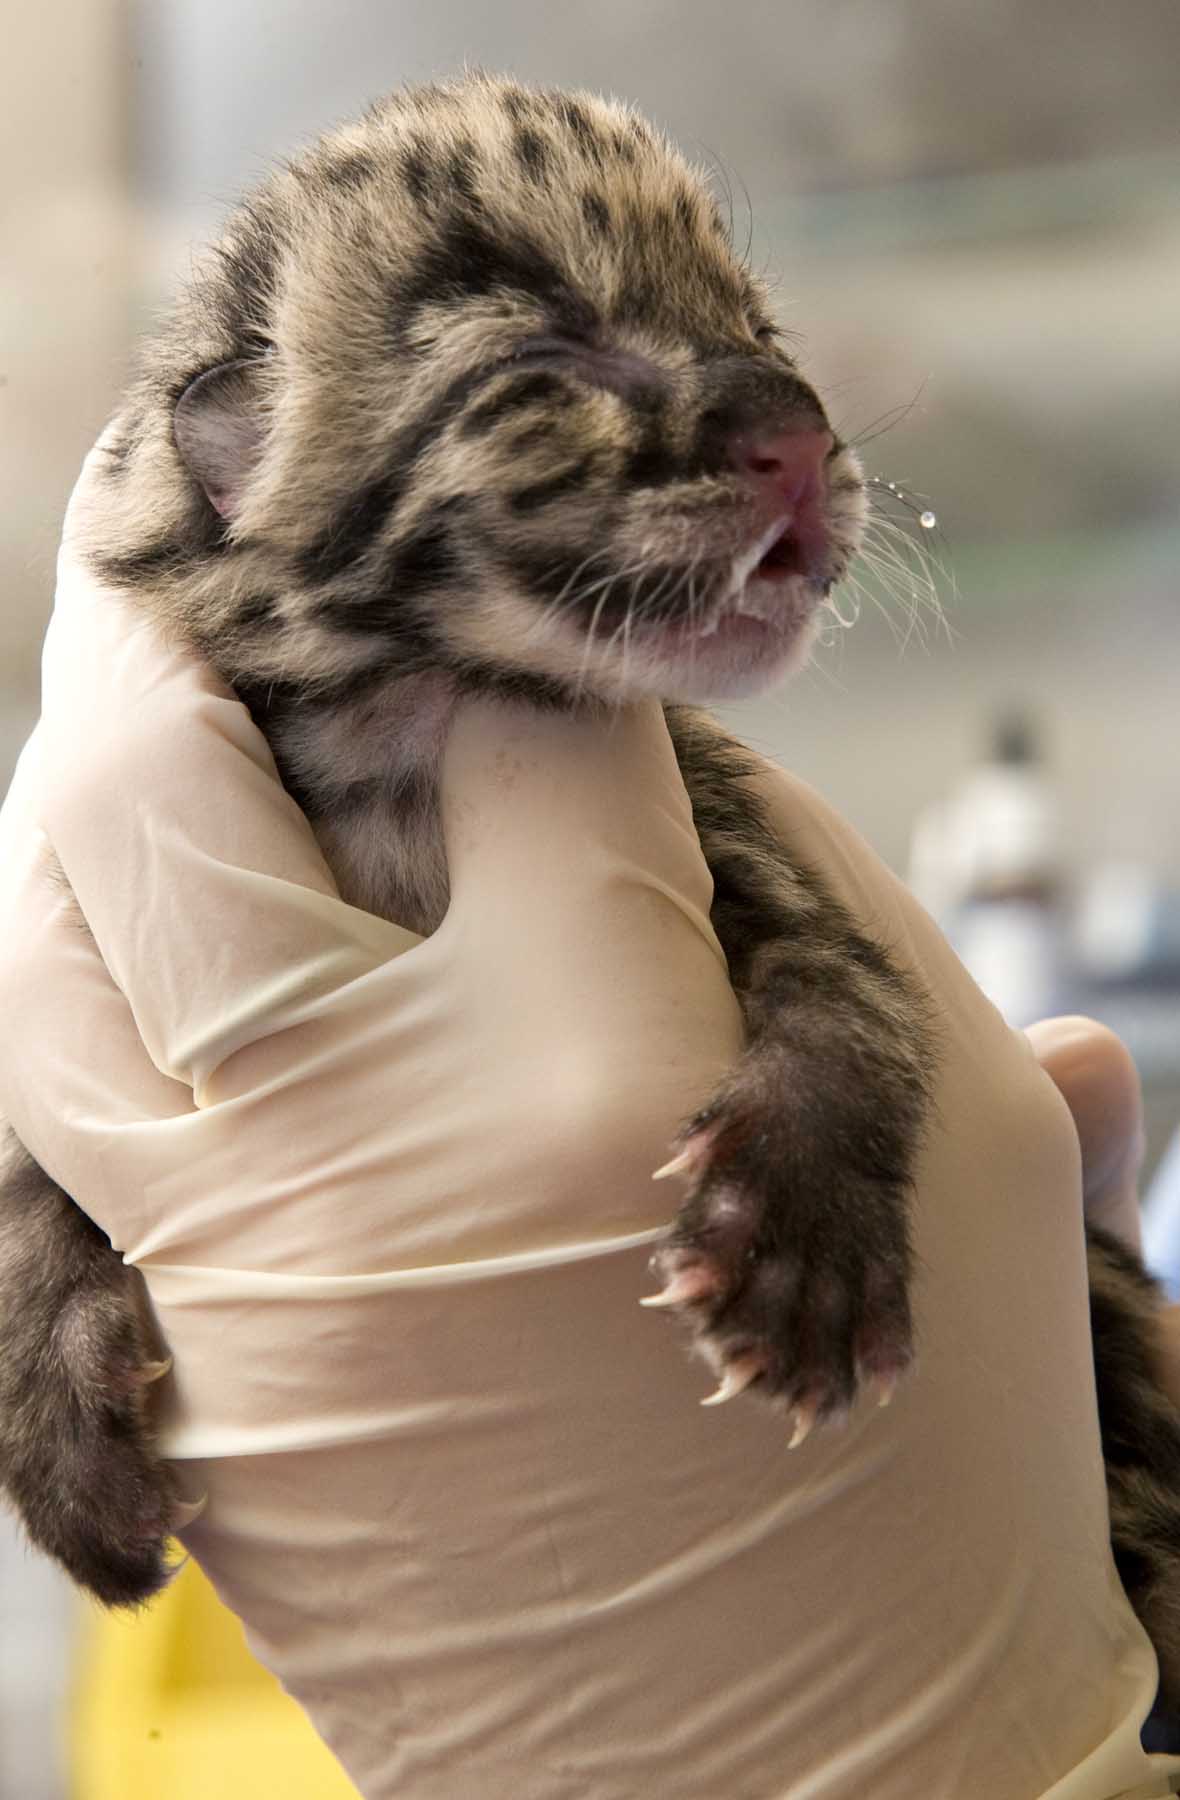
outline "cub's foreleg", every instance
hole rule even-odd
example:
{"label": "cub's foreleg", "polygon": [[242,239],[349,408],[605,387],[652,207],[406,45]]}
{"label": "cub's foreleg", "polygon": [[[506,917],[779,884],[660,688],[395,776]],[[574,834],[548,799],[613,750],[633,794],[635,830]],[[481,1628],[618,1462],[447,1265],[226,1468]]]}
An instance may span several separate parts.
{"label": "cub's foreleg", "polygon": [[683,1130],[672,1167],[689,1179],[689,1194],[653,1265],[665,1286],[657,1301],[685,1315],[726,1396],[750,1384],[794,1413],[796,1443],[820,1420],[843,1414],[867,1379],[885,1400],[912,1357],[910,1196],[915,1160],[929,1104],[935,1053],[928,1005],[917,984],[858,926],[815,874],[799,865],[768,826],[750,779],[754,762],[712,719],[689,709],[668,708],[668,720],[715,891],[712,916],[743,1012],[748,1044],[730,1076]]}
{"label": "cub's foreleg", "polygon": [[57,1560],[77,1582],[108,1605],[142,1603],[169,1578],[164,1549],[169,1535],[191,1511],[178,1501],[173,1476],[155,1451],[146,1403],[151,1385],[169,1366],[154,1357],[136,1271],[126,1266],[104,1235],[27,1153],[10,1130],[0,1126],[0,1484],[36,1546]]}

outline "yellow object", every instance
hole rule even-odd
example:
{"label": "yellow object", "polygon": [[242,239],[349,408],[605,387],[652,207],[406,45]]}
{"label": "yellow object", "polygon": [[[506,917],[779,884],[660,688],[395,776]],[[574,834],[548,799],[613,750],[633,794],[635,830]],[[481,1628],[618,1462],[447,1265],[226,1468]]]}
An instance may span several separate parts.
{"label": "yellow object", "polygon": [[71,1729],[71,1800],[359,1800],[357,1792],[278,1681],[251,1657],[239,1620],[222,1605],[196,1563],[189,1562],[164,1594],[139,1615],[94,1612],[86,1630]]}

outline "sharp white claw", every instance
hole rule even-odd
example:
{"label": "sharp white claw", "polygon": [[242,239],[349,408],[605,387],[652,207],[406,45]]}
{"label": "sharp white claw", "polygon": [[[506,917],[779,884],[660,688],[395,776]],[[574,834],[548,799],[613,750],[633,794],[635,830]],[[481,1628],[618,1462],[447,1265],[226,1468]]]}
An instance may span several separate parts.
{"label": "sharp white claw", "polygon": [[792,1450],[800,1446],[810,1434],[815,1424],[818,1414],[818,1410],[814,1402],[803,1402],[795,1408],[796,1424],[787,1448]]}
{"label": "sharp white claw", "polygon": [[703,1406],[715,1406],[723,1404],[741,1393],[763,1373],[763,1364],[754,1358],[749,1358],[726,1367],[717,1390],[699,1403]]}
{"label": "sharp white claw", "polygon": [[692,1302],[711,1292],[714,1286],[712,1278],[703,1269],[687,1270],[675,1276],[666,1288],[657,1294],[642,1298],[638,1304],[650,1308],[671,1307]]}
{"label": "sharp white claw", "polygon": [[654,1182],[680,1174],[691,1172],[699,1159],[699,1154],[691,1147],[686,1147],[664,1165],[654,1172],[651,1178]]}
{"label": "sharp white claw", "polygon": [[196,1520],[205,1510],[208,1500],[207,1493],[194,1502],[178,1502],[173,1510],[170,1521],[170,1529],[174,1532],[184,1530]]}
{"label": "sharp white claw", "polygon": [[897,1377],[880,1375],[875,1378],[874,1386],[878,1395],[877,1403],[879,1408],[884,1408],[890,1405],[894,1397],[897,1386]]}
{"label": "sharp white claw", "polygon": [[146,1384],[152,1384],[166,1376],[172,1370],[174,1358],[170,1355],[162,1360],[145,1363],[140,1370],[142,1380]]}

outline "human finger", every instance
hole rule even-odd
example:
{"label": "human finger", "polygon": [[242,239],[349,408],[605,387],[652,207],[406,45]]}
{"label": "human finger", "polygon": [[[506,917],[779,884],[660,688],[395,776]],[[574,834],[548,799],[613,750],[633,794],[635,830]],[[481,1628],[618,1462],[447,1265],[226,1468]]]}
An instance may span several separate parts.
{"label": "human finger", "polygon": [[1117,1234],[1138,1251],[1142,1245],[1137,1179],[1145,1151],[1143,1096],[1139,1074],[1128,1048],[1112,1030],[1087,1016],[1070,1015],[1037,1022],[1025,1032],[1038,1059],[1067,1102],[1077,1128],[1082,1155],[1084,1206],[1088,1219]]}

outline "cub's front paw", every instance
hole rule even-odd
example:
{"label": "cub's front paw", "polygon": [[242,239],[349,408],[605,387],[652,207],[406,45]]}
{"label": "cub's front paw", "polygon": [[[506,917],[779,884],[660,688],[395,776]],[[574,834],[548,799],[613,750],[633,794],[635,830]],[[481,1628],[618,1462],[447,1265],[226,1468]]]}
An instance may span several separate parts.
{"label": "cub's front paw", "polygon": [[154,1361],[131,1295],[110,1288],[78,1295],[58,1320],[51,1352],[25,1379],[27,1407],[21,1422],[6,1417],[0,1437],[0,1458],[7,1488],[34,1544],[57,1560],[72,1578],[107,1606],[141,1605],[165,1585],[172,1571],[166,1553],[169,1540],[202,1510],[180,1499],[173,1469],[158,1456],[150,1415],[152,1391],[171,1366],[171,1359]]}
{"label": "cub's front paw", "polygon": [[792,1448],[802,1442],[817,1422],[844,1418],[863,1384],[871,1385],[884,1406],[914,1355],[909,1295],[908,1172],[898,1144],[875,1130],[871,1114],[852,1105],[843,1121],[827,1122],[822,1104],[810,1116],[763,1081],[734,1080],[725,1093],[695,1117],[681,1136],[677,1153],[655,1178],[682,1176],[689,1181],[689,1194],[651,1265],[663,1286],[641,1304],[668,1309],[689,1323],[697,1349],[717,1374],[720,1386],[705,1404],[717,1404],[751,1387],[793,1416]]}
{"label": "cub's front paw", "polygon": [[200,1510],[179,1500],[174,1473],[157,1453],[152,1400],[170,1365],[154,1348],[141,1276],[112,1248],[107,1238],[13,1137],[0,1126],[0,1487],[17,1510],[33,1543],[58,1561],[76,1581],[108,1605],[132,1605],[146,1600],[169,1579],[166,1545]]}

